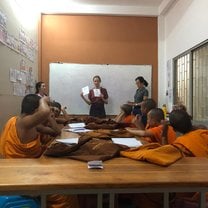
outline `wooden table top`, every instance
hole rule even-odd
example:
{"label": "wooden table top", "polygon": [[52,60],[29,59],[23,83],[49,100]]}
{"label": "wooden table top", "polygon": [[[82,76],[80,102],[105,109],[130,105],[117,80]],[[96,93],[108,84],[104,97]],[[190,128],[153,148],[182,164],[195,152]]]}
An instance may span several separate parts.
{"label": "wooden table top", "polygon": [[29,190],[33,191],[36,190],[41,190],[72,189],[95,189],[100,188],[104,189],[113,188],[130,188],[153,187],[183,187],[187,186],[192,187],[208,187],[208,158],[184,158],[169,167],[162,167],[152,164],[144,162],[131,160],[126,158],[116,158],[104,162],[104,169],[88,169],[86,164],[88,163],[69,159],[59,158],[49,158],[45,157],[38,159],[4,159],[0,160],[0,191]]}

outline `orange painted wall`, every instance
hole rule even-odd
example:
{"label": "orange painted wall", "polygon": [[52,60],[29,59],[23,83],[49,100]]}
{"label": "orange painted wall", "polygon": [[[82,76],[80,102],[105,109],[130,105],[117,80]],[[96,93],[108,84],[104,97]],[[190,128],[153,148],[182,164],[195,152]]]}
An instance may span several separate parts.
{"label": "orange painted wall", "polygon": [[157,17],[144,17],[110,16],[93,16],[71,15],[42,15],[40,39],[41,40],[40,49],[40,73],[39,78],[48,84],[49,78],[49,63],[54,62],[80,63],[87,64],[127,64],[152,65],[153,69],[152,78],[153,82],[152,97],[157,100],[158,92],[158,68],[158,50],[157,27]]}

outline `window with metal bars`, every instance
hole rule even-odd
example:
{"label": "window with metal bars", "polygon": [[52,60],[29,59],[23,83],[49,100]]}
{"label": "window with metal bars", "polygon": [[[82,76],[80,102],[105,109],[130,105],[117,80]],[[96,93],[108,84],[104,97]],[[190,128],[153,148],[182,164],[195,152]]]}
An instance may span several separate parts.
{"label": "window with metal bars", "polygon": [[174,102],[175,104],[179,103],[183,104],[187,107],[187,111],[192,115],[195,121],[206,122],[208,121],[208,40],[206,42],[195,47],[191,49],[185,53],[179,56],[174,59]]}

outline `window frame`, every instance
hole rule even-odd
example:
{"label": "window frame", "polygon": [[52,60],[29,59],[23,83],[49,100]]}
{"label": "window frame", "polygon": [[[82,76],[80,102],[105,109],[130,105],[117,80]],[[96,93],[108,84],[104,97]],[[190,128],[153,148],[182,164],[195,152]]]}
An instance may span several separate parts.
{"label": "window frame", "polygon": [[[177,62],[180,58],[184,57],[187,55],[189,55],[189,73],[190,77],[189,90],[189,98],[188,102],[189,104],[189,108],[188,110],[189,114],[193,116],[194,108],[193,104],[194,102],[193,91],[194,93],[193,84],[193,73],[194,69],[193,62],[193,56],[194,52],[208,45],[208,39],[206,39],[206,40],[186,51],[177,56],[173,58],[173,99],[174,105],[177,101],[177,71],[178,67]],[[199,121],[202,122],[204,121]],[[208,106],[208,103],[207,104]]]}

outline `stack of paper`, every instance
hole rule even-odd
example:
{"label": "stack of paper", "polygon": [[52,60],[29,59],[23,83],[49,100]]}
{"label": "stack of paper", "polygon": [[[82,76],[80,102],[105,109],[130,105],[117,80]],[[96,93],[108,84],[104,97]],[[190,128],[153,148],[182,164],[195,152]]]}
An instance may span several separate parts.
{"label": "stack of paper", "polygon": [[131,148],[136,147],[142,146],[142,143],[135,138],[112,138],[113,143],[124,145],[125,145]]}
{"label": "stack of paper", "polygon": [[72,123],[68,124],[70,128],[84,128],[85,127],[85,123]]}
{"label": "stack of paper", "polygon": [[57,142],[59,142],[67,144],[78,144],[79,138],[66,138],[64,139],[56,139]]}
{"label": "stack of paper", "polygon": [[65,131],[69,131],[77,133],[84,132],[92,131],[85,128],[85,123],[71,123],[69,124],[68,124],[70,128],[69,129],[65,129]]}

